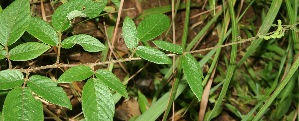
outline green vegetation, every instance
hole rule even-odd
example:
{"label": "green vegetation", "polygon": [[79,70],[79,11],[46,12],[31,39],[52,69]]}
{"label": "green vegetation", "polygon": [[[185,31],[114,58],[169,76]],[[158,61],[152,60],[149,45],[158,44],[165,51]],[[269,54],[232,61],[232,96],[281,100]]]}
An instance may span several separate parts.
{"label": "green vegetation", "polygon": [[[173,0],[165,5],[143,10],[140,2],[151,5],[151,0],[135,0],[137,15],[132,17],[133,14],[121,15],[130,10],[123,5],[132,3],[121,0],[70,0],[34,2],[27,0],[16,0],[7,6],[0,6],[0,100],[1,120],[8,121],[30,120],[37,121],[48,119],[60,120],[79,120],[100,121],[123,120],[137,121],[172,120],[232,120],[299,120],[299,80],[298,70],[299,64],[299,45],[297,24],[298,6],[298,0],[290,1],[274,0],[270,1],[264,0],[251,0],[243,1],[229,0],[201,2]],[[97,22],[96,30],[81,31],[76,33],[76,26],[89,26]],[[44,9],[46,3],[52,7],[51,22],[47,21]],[[33,16],[38,13],[31,8],[40,4],[42,15]],[[76,52],[87,55],[79,55],[79,62],[71,60]],[[100,35],[92,34],[88,32],[100,30]],[[130,108],[129,103],[137,105],[137,109]],[[124,44],[119,44],[122,40]]]}

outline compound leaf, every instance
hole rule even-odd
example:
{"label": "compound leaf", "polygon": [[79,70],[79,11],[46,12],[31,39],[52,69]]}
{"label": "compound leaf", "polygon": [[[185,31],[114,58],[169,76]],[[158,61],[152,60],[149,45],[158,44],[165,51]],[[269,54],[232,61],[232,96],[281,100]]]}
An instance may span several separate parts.
{"label": "compound leaf", "polygon": [[172,62],[168,56],[164,53],[156,49],[150,47],[142,46],[138,46],[136,52],[137,55],[144,59],[157,64],[171,64]]}
{"label": "compound leaf", "polygon": [[70,83],[76,81],[81,81],[86,79],[93,75],[93,72],[91,68],[87,66],[81,65],[80,66],[76,66],[71,68],[67,70],[59,77],[58,82],[61,83]]}
{"label": "compound leaf", "polygon": [[134,22],[131,18],[127,16],[124,21],[122,29],[122,33],[125,43],[129,49],[133,49],[133,48],[137,47],[138,44],[137,33],[136,27]]}
{"label": "compound leaf", "polygon": [[29,24],[30,27],[27,28],[27,32],[36,38],[45,43],[50,45],[55,46],[57,45],[59,40],[58,41],[58,36],[54,29],[46,22],[39,18],[35,17],[31,17]]}
{"label": "compound leaf", "polygon": [[22,36],[26,29],[28,25],[27,21],[29,20],[30,16],[30,8],[29,1],[27,0],[16,0],[5,9],[1,12],[0,17],[0,43],[4,46],[8,46],[14,43]]}
{"label": "compound leaf", "polygon": [[95,2],[91,0],[71,0],[73,1],[69,1],[62,5],[57,8],[54,13],[52,17],[52,24],[55,30],[59,32],[62,32],[67,29],[71,26],[71,22],[70,19],[72,19],[76,17],[83,17],[87,16],[89,18],[93,18],[98,16],[102,11],[106,5],[107,4],[107,0],[101,0],[101,2]]}
{"label": "compound leaf", "polygon": [[51,103],[62,106],[67,108],[72,109],[72,106],[68,97],[64,90],[60,87],[57,87],[57,83],[56,83],[49,78],[44,76],[36,75],[32,75],[27,82],[28,87],[35,93],[44,99],[50,102]]}
{"label": "compound leaf", "polygon": [[10,59],[16,61],[23,61],[30,60],[36,58],[45,52],[49,49],[50,49],[50,46],[46,45],[42,43],[34,42],[28,42],[19,45],[15,47],[9,51]]}
{"label": "compound leaf", "polygon": [[24,88],[16,88],[12,90],[11,90],[6,97],[3,108],[3,117],[4,121],[25,121],[23,120],[32,121],[43,121],[44,119],[42,103],[34,98],[32,94],[31,93],[30,89]]}
{"label": "compound leaf", "polygon": [[144,20],[140,22],[140,23],[137,28],[137,36],[139,40],[144,42],[155,38],[160,35],[166,30],[169,28],[170,24],[170,19],[165,15],[161,13],[155,13],[157,14],[152,14],[144,18]]}
{"label": "compound leaf", "polygon": [[105,85],[114,90],[126,98],[128,98],[128,94],[126,88],[116,76],[111,72],[107,70],[97,70],[95,73],[96,77],[102,81]]}
{"label": "compound leaf", "polygon": [[21,86],[24,81],[23,80],[24,76],[20,71],[16,70],[2,70],[4,71],[0,71],[0,90],[10,89],[18,86]]}
{"label": "compound leaf", "polygon": [[98,40],[95,38],[89,35],[81,34],[77,35],[76,35],[66,38],[62,43],[62,47],[68,49],[66,48],[70,48],[72,47],[76,44],[78,44],[82,46],[84,50],[88,51],[89,52],[97,52],[105,50],[106,47]]}
{"label": "compound leaf", "polygon": [[160,40],[156,40],[152,42],[158,47],[164,50],[172,52],[178,54],[182,54],[183,52],[183,50],[181,46],[175,44]]}
{"label": "compound leaf", "polygon": [[201,71],[202,71],[199,64],[194,57],[190,54],[185,54],[187,55],[182,56],[182,60],[181,64],[183,71],[185,77],[192,91],[198,99],[199,100],[201,100],[202,95],[203,91],[202,80],[202,75]]}
{"label": "compound leaf", "polygon": [[85,118],[88,121],[111,121],[113,120],[114,112],[115,108],[113,98],[111,93],[108,87],[106,87],[105,83],[104,85],[100,79],[92,78],[87,81],[87,82],[84,86],[82,94],[82,107]]}

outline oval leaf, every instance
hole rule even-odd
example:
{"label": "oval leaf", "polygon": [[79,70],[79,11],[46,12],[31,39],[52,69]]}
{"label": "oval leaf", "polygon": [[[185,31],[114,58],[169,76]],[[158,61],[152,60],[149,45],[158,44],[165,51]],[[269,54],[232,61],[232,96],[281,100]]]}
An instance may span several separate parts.
{"label": "oval leaf", "polygon": [[62,43],[62,47],[65,48],[70,48],[74,46],[76,44],[78,44],[82,46],[85,51],[92,52],[97,52],[105,50],[106,47],[98,40],[95,38],[89,35],[81,34],[77,35],[76,35],[66,38]]}
{"label": "oval leaf", "polygon": [[122,33],[125,43],[129,49],[133,49],[133,48],[137,47],[138,43],[137,36],[137,32],[136,27],[134,22],[131,18],[127,16],[124,21],[122,29]]}
{"label": "oval leaf", "polygon": [[20,71],[16,70],[2,70],[4,71],[0,71],[0,90],[10,89],[16,87],[20,87],[23,83],[24,76]]}
{"label": "oval leaf", "polygon": [[67,70],[59,77],[58,82],[61,83],[70,83],[76,81],[81,81],[86,79],[93,75],[93,72],[91,68],[87,66],[81,65],[80,66],[76,66],[71,68]]}
{"label": "oval leaf", "polygon": [[50,49],[50,46],[46,45],[42,43],[34,42],[28,42],[19,45],[15,47],[9,51],[10,59],[16,61],[23,61],[30,60],[36,58],[45,52],[49,49]]}
{"label": "oval leaf", "polygon": [[166,15],[159,13],[155,13],[157,14],[152,14],[148,16],[142,21],[140,23],[138,26],[137,31],[137,36],[139,40],[144,42],[155,38],[160,35],[166,30],[169,28],[170,24],[170,20]]}
{"label": "oval leaf", "polygon": [[[93,18],[98,16],[102,11],[106,5],[107,4],[107,0],[101,0],[101,2],[95,2],[91,0],[71,0],[73,1],[69,1],[62,5],[57,8],[54,13],[52,17],[52,24],[55,30],[59,32],[62,32],[67,29],[71,26],[71,23],[69,19],[71,19],[78,16],[79,18],[79,16],[83,17],[86,16],[89,18]],[[80,13],[80,15],[76,14],[74,16],[74,10],[76,13]]]}
{"label": "oval leaf", "polygon": [[29,89],[25,88],[16,88],[12,90],[11,90],[6,97],[3,108],[3,117],[4,121],[23,121],[25,120],[30,121],[42,121],[44,120],[43,109],[42,103],[34,98]]}
{"label": "oval leaf", "polygon": [[0,60],[5,58],[6,56],[6,52],[3,47],[3,46],[0,45]]}
{"label": "oval leaf", "polygon": [[68,97],[67,96],[67,95],[63,89],[64,88],[58,87],[57,88],[57,83],[56,83],[49,78],[44,76],[36,75],[32,75],[27,82],[28,87],[35,93],[44,99],[50,102],[51,103],[65,107],[69,109],[72,109],[72,106]]}
{"label": "oval leaf", "polygon": [[128,98],[128,94],[126,88],[121,82],[112,72],[105,70],[97,70],[95,74],[97,78],[101,80],[105,85],[114,90],[126,98]]}
{"label": "oval leaf", "polygon": [[198,99],[199,100],[201,100],[202,95],[203,91],[202,80],[201,75],[202,75],[201,71],[202,71],[199,64],[194,57],[190,54],[185,54],[187,55],[182,56],[182,59],[181,66],[183,70],[184,75],[192,91]]}
{"label": "oval leaf", "polygon": [[112,121],[113,119],[115,107],[112,95],[108,87],[107,87],[98,79],[90,78],[84,86],[82,94],[82,107],[85,118],[88,121]]}
{"label": "oval leaf", "polygon": [[181,46],[175,44],[160,40],[156,40],[152,42],[158,47],[164,50],[172,52],[178,54],[182,54],[183,52],[183,50]]}
{"label": "oval leaf", "polygon": [[171,64],[172,62],[168,56],[164,53],[156,49],[150,47],[142,46],[138,46],[136,52],[137,55],[144,59],[157,64]]}
{"label": "oval leaf", "polygon": [[30,20],[29,25],[28,29],[27,27],[27,32],[36,38],[45,43],[50,45],[55,46],[57,45],[59,40],[58,41],[58,36],[54,29],[46,22],[41,19],[36,17],[32,17]]}
{"label": "oval leaf", "polygon": [[29,1],[27,0],[16,0],[6,8],[4,9],[0,15],[0,43],[4,46],[8,46],[14,43],[22,36],[26,29],[28,25],[28,23],[27,23],[30,18],[30,8]]}

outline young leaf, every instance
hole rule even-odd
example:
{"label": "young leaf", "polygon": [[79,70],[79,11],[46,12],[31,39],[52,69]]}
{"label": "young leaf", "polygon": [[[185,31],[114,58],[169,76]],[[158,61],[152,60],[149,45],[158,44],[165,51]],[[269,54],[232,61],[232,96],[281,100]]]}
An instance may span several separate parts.
{"label": "young leaf", "polygon": [[199,100],[201,100],[202,95],[203,91],[202,80],[202,75],[201,71],[202,71],[199,64],[194,57],[190,54],[185,54],[187,55],[182,56],[182,60],[181,64],[183,71],[185,77],[192,91],[198,99]]}
{"label": "young leaf", "polygon": [[14,43],[22,36],[26,29],[28,25],[27,21],[29,20],[30,16],[30,8],[29,1],[27,0],[16,0],[6,8],[4,9],[0,15],[0,43],[4,46],[8,46]]}
{"label": "young leaf", "polygon": [[105,70],[97,70],[95,73],[96,77],[102,81],[105,85],[114,90],[126,98],[128,98],[128,94],[126,88],[121,82],[112,72]]}
{"label": "young leaf", "polygon": [[[86,15],[89,18],[93,18],[98,16],[102,11],[106,5],[107,4],[107,0],[101,0],[101,2],[95,2],[91,0],[71,0],[73,1],[69,1],[62,5],[57,8],[54,13],[52,17],[52,24],[55,30],[59,32],[62,32],[67,29],[71,26],[71,23],[69,19],[71,19],[75,17],[83,17]],[[74,10],[77,14],[74,15]],[[79,13],[81,14],[78,14]],[[84,13],[84,16],[83,15]]]}
{"label": "young leaf", "polygon": [[147,109],[149,105],[148,106],[148,101],[144,94],[142,94],[142,92],[138,90],[138,102],[140,109],[140,110],[143,114]]}
{"label": "young leaf", "polygon": [[139,23],[137,30],[137,36],[139,40],[144,42],[155,38],[156,37],[160,35],[166,30],[169,28],[170,24],[170,20],[166,15],[159,13],[155,13],[157,14],[152,14],[144,18],[144,20]]}
{"label": "young leaf", "polygon": [[58,41],[58,36],[54,29],[46,22],[39,18],[35,17],[31,17],[29,24],[29,27],[27,28],[27,32],[36,38],[43,42],[52,46],[56,46],[57,45],[59,40]]}
{"label": "young leaf", "polygon": [[100,79],[92,78],[87,81],[87,82],[84,86],[82,94],[82,107],[83,111],[86,121],[111,121],[113,120],[114,112],[115,108],[112,95],[110,91],[106,85],[104,85]]}
{"label": "young leaf", "polygon": [[60,87],[57,87],[57,83],[56,83],[49,78],[44,76],[36,75],[32,75],[27,82],[28,87],[35,93],[44,99],[50,102],[51,103],[65,107],[69,109],[72,109],[72,106],[68,97],[64,90]]}
{"label": "young leaf", "polygon": [[122,29],[122,33],[125,43],[129,49],[133,49],[133,48],[137,47],[138,43],[137,36],[137,32],[136,27],[134,22],[131,18],[127,16],[124,21]]}
{"label": "young leaf", "polygon": [[0,45],[0,60],[5,58],[6,56],[6,52],[3,47],[3,46]]}
{"label": "young leaf", "polygon": [[2,70],[4,71],[0,71],[0,90],[10,89],[16,87],[21,86],[24,81],[23,80],[24,76],[20,71],[16,70]]}
{"label": "young leaf", "polygon": [[93,72],[91,68],[87,66],[81,65],[80,66],[76,66],[71,68],[67,70],[59,77],[58,82],[61,83],[70,83],[76,81],[81,81],[86,79],[93,75]]}
{"label": "young leaf", "polygon": [[25,88],[16,88],[12,90],[11,90],[6,97],[3,108],[3,117],[4,121],[25,121],[23,120],[32,121],[43,121],[44,119],[42,103],[34,98],[29,89]]}
{"label": "young leaf", "polygon": [[144,59],[157,64],[171,64],[172,62],[167,55],[164,55],[166,54],[156,49],[150,47],[142,46],[138,46],[136,52],[137,55]]}
{"label": "young leaf", "polygon": [[152,42],[158,47],[164,50],[165,50],[178,54],[182,54],[183,52],[183,50],[181,46],[175,44],[160,40],[156,40]]}
{"label": "young leaf", "polygon": [[19,45],[15,47],[9,51],[10,59],[16,61],[23,61],[30,60],[36,58],[45,52],[49,49],[50,49],[50,46],[46,45],[42,43],[34,42],[28,42]]}
{"label": "young leaf", "polygon": [[67,49],[72,47],[76,44],[78,44],[82,46],[85,51],[92,52],[97,52],[105,50],[106,47],[98,40],[95,38],[89,35],[81,34],[77,35],[76,35],[66,38],[62,43],[62,47]]}

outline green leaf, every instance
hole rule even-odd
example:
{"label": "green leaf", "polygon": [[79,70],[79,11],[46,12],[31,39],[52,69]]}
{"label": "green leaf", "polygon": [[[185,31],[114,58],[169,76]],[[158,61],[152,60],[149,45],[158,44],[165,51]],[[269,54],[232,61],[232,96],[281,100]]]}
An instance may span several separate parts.
{"label": "green leaf", "polygon": [[90,78],[84,86],[82,94],[82,107],[85,118],[88,121],[112,121],[114,116],[115,108],[113,100],[112,95],[108,87],[101,82],[101,80],[94,78]]}
{"label": "green leaf", "polygon": [[147,98],[146,98],[144,94],[141,94],[143,93],[138,90],[138,102],[140,109],[140,110],[143,114],[147,109],[149,105],[148,104]]}
{"label": "green leaf", "polygon": [[24,76],[20,71],[16,70],[2,70],[4,71],[0,71],[0,90],[10,89],[16,87],[20,86],[22,85],[24,81],[23,80]]}
{"label": "green leaf", "polygon": [[156,49],[150,47],[142,46],[138,46],[136,52],[137,55],[144,59],[157,64],[171,64],[172,62],[168,56],[164,53]]}
{"label": "green leaf", "polygon": [[170,24],[170,20],[166,15],[159,13],[155,14],[152,14],[146,17],[145,18],[144,20],[139,23],[137,30],[137,35],[138,39],[144,42],[155,38],[160,35],[166,30],[169,28]]}
{"label": "green leaf", "polygon": [[202,71],[199,64],[194,57],[190,54],[187,54],[182,57],[182,59],[181,66],[183,70],[184,75],[192,91],[198,99],[199,100],[201,100],[202,95],[203,91],[202,80],[202,75],[201,71]]}
{"label": "green leaf", "polygon": [[65,107],[69,109],[72,109],[72,106],[68,97],[67,96],[67,95],[63,89],[64,88],[58,87],[57,88],[57,83],[56,83],[49,78],[44,76],[36,75],[32,75],[27,82],[28,87],[35,93],[44,99],[50,102],[51,103]]}
{"label": "green leaf", "polygon": [[31,121],[43,121],[44,119],[42,103],[34,98],[29,89],[25,88],[16,88],[12,90],[11,90],[6,97],[4,104],[3,111],[3,117],[4,121],[26,121],[24,120]]}
{"label": "green leaf", "polygon": [[22,36],[26,29],[28,25],[27,21],[29,20],[30,16],[30,8],[29,1],[27,0],[16,0],[5,9],[4,9],[0,15],[0,43],[4,46],[8,46],[14,43]]}
{"label": "green leaf", "polygon": [[102,81],[105,85],[114,90],[126,98],[128,98],[128,94],[125,86],[121,83],[120,79],[116,77],[113,73],[107,70],[97,70],[95,73],[96,77]]}
{"label": "green leaf", "polygon": [[[83,17],[86,15],[89,18],[93,18],[98,16],[102,11],[106,5],[107,4],[107,0],[101,0],[101,2],[95,2],[91,0],[71,0],[73,1],[69,1],[62,5],[57,8],[54,13],[52,17],[52,24],[55,30],[59,32],[62,32],[67,29],[71,26],[71,21],[68,19],[71,19],[75,17]],[[73,13],[75,12],[76,14]]]}
{"label": "green leaf", "polygon": [[36,58],[45,52],[49,49],[50,49],[50,46],[46,45],[42,43],[34,42],[28,42],[19,45],[15,47],[9,51],[10,59],[16,61],[23,61],[30,60]]}
{"label": "green leaf", "polygon": [[86,79],[93,75],[93,72],[91,68],[87,66],[81,65],[80,66],[76,66],[71,68],[67,70],[59,77],[58,82],[61,83],[70,83],[76,81],[81,81]]}
{"label": "green leaf", "polygon": [[89,52],[97,52],[105,50],[106,47],[98,40],[95,38],[89,35],[81,34],[77,35],[76,35],[66,38],[62,43],[62,47],[67,49],[72,47],[76,44],[78,44],[82,46],[84,50],[88,51]]}
{"label": "green leaf", "polygon": [[164,50],[165,50],[178,54],[182,54],[183,52],[183,50],[181,46],[175,44],[160,40],[156,40],[152,42],[158,47]]}
{"label": "green leaf", "polygon": [[5,51],[3,46],[0,45],[0,60],[5,58],[6,56],[6,51]]}
{"label": "green leaf", "polygon": [[131,18],[127,16],[124,21],[122,29],[122,33],[125,43],[129,49],[133,49],[133,48],[137,47],[138,44],[137,33],[136,27],[134,22]]}
{"label": "green leaf", "polygon": [[36,38],[45,43],[50,45],[55,46],[57,45],[59,40],[58,41],[58,36],[54,29],[46,22],[39,18],[35,17],[31,17],[29,24],[29,27],[27,28],[27,32]]}

